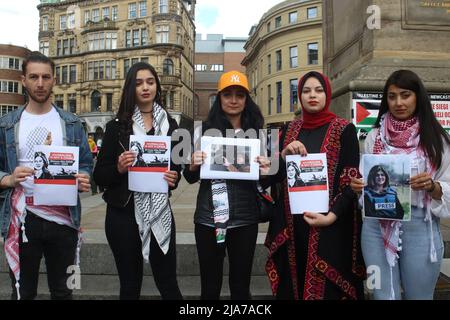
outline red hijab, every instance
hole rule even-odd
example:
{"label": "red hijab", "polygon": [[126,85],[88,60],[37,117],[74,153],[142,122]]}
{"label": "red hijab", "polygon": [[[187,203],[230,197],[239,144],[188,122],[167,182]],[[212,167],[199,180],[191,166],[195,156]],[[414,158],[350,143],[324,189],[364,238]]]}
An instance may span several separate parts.
{"label": "red hijab", "polygon": [[[322,74],[315,71],[311,71],[306,74],[299,80],[298,89],[298,95],[300,103],[302,107],[302,115],[303,123],[302,127],[306,129],[314,129],[322,126],[330,122],[336,118],[336,115],[328,110],[331,102],[331,86],[328,78]],[[322,85],[325,91],[326,97],[326,101],[325,106],[320,112],[314,113],[309,113],[304,107],[301,100],[301,94],[304,86],[306,82],[310,77],[316,78]]]}

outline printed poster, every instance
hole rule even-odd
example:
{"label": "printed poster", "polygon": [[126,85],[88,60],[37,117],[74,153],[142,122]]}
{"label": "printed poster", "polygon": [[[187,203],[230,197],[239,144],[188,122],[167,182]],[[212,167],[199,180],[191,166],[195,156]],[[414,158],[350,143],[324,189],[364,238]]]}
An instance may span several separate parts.
{"label": "printed poster", "polygon": [[255,160],[260,154],[260,139],[250,139],[228,138],[205,136],[201,138],[201,149],[208,155],[200,169],[200,179],[212,179],[259,180],[259,165]]}
{"label": "printed poster", "polygon": [[78,185],[75,176],[78,172],[79,168],[79,147],[56,146],[36,145],[34,148],[34,189],[33,193],[34,201],[34,205],[47,205],[52,206],[56,205],[65,206],[76,206],[78,197]]}
{"label": "printed poster", "polygon": [[167,136],[158,136],[130,135],[130,141],[129,150],[134,152],[137,155],[135,161],[128,170],[129,184],[129,191],[145,192],[168,193],[168,184],[166,180],[164,180],[164,173],[170,170],[171,137]]}
{"label": "printed poster", "polygon": [[366,154],[362,156],[363,176],[365,184],[363,200],[363,214],[365,218],[405,221],[411,221],[411,190],[409,182],[411,175],[411,156],[399,154],[393,155],[380,155]]}
{"label": "printed poster", "polygon": [[305,157],[298,155],[292,155],[286,156],[286,160],[287,180],[290,205],[292,214],[303,214],[304,212],[327,213],[329,210],[329,191],[328,180],[327,161],[325,152],[320,154],[309,154]]}

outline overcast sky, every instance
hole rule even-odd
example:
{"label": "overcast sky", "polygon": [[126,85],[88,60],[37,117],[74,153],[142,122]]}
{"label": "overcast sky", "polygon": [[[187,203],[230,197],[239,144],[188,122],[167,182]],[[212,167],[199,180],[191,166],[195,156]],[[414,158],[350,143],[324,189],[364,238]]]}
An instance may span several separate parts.
{"label": "overcast sky", "polygon": [[[283,1],[276,0],[198,0],[196,8],[196,31],[201,34],[212,33],[217,33],[224,34],[225,37],[244,37],[248,36],[251,26],[258,23],[263,14],[273,6]],[[39,0],[0,0],[0,44],[12,44],[20,46],[25,46],[32,50],[38,50],[38,39],[39,17],[37,6],[40,2]]]}

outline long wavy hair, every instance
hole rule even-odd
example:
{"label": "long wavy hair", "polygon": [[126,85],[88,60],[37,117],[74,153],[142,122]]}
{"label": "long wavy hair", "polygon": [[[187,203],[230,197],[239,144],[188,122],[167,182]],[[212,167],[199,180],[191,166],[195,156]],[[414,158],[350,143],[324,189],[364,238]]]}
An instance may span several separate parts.
{"label": "long wavy hair", "polygon": [[428,93],[418,75],[409,70],[397,70],[388,79],[385,85],[379,113],[374,127],[379,129],[381,117],[389,110],[388,103],[388,90],[391,85],[395,85],[399,88],[410,90],[416,94],[416,109],[414,115],[418,117],[420,127],[419,130],[420,140],[419,145],[426,153],[432,163],[438,168],[441,167],[443,150],[443,139],[450,145],[450,139],[447,133],[440,124],[436,118],[432,108]]}
{"label": "long wavy hair", "polygon": [[[120,134],[124,136],[128,136],[132,134],[132,123],[133,125],[132,116],[133,116],[136,104],[136,81],[137,73],[142,70],[149,70],[154,77],[156,82],[157,90],[154,102],[158,104],[164,108],[161,102],[162,89],[159,78],[156,71],[153,66],[147,63],[143,62],[138,62],[131,67],[128,72],[125,81],[123,88],[120,105],[118,112],[116,116],[120,123]],[[169,113],[166,114],[170,117]]]}
{"label": "long wavy hair", "polygon": [[[243,130],[254,129],[258,131],[263,128],[264,124],[264,118],[259,107],[253,100],[246,91],[246,99],[245,106],[241,115],[241,125]],[[226,129],[234,129],[223,111],[220,99],[220,91],[216,96],[216,98],[210,111],[209,112],[207,120],[207,127],[212,128],[219,129],[225,137]]]}

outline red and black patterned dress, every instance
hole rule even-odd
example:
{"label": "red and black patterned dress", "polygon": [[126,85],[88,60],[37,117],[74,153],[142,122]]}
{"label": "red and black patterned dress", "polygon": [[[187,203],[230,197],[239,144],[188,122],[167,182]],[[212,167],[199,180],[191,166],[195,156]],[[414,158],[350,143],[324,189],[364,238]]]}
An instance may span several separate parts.
{"label": "red and black patterned dress", "polygon": [[366,274],[360,248],[361,215],[357,210],[357,198],[349,187],[350,179],[357,176],[359,164],[359,146],[354,125],[341,118],[337,117],[327,124],[314,129],[302,129],[302,120],[294,120],[281,136],[280,149],[284,149],[288,144],[297,139],[305,145],[308,153],[326,153],[327,157],[330,198],[330,208],[338,217],[335,223],[325,228],[313,228],[306,223],[302,215],[291,215],[287,190],[286,174],[283,161],[280,165],[280,170],[274,181],[281,182],[278,186],[277,216],[270,224],[265,244],[269,249],[269,256],[266,267],[274,295],[279,299],[302,299],[307,300],[330,299],[364,299],[363,280]]}

